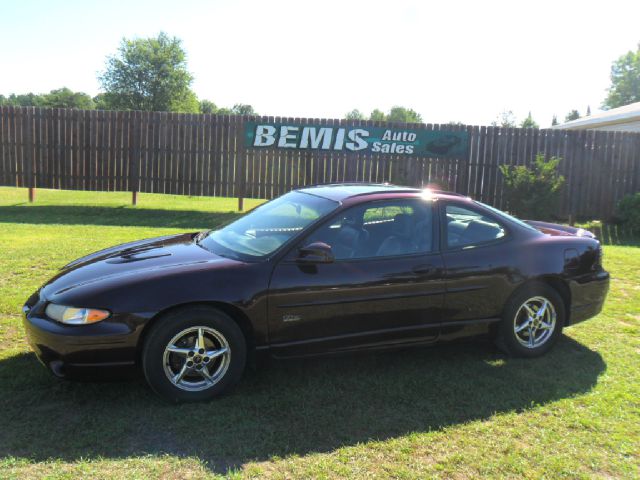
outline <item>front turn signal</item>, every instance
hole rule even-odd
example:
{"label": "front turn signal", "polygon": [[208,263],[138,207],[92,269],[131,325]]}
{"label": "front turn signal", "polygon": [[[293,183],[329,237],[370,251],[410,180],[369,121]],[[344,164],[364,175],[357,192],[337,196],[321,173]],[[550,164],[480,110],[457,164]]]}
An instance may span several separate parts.
{"label": "front turn signal", "polygon": [[110,316],[110,312],[105,310],[86,308],[81,308],[69,307],[50,303],[45,310],[48,317],[61,323],[72,325],[82,325],[96,323],[102,321]]}

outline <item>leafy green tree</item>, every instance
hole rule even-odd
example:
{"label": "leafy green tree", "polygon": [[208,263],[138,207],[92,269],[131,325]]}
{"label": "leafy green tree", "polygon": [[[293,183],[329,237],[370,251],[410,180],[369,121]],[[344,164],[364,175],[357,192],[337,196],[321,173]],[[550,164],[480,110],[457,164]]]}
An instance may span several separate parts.
{"label": "leafy green tree", "polygon": [[619,107],[640,101],[640,42],[636,51],[630,51],[623,55],[613,62],[610,75],[611,81],[607,96],[602,105],[603,108],[607,109]]}
{"label": "leafy green tree", "polygon": [[224,107],[220,108],[216,111],[216,114],[221,115],[233,115],[235,114],[232,109]]}
{"label": "leafy green tree", "polygon": [[386,118],[386,120],[391,122],[414,123],[422,123],[422,118],[420,114],[411,109],[406,108],[401,106],[393,106]]}
{"label": "leafy green tree", "polygon": [[55,108],[73,108],[89,110],[95,109],[95,104],[92,98],[88,94],[81,92],[74,92],[68,88],[64,87],[59,89],[53,90],[46,94],[42,95],[41,105],[44,107]]}
{"label": "leafy green tree", "polygon": [[186,94],[181,98],[176,100],[172,105],[172,110],[176,112],[187,113],[199,113],[199,109],[200,105],[199,101],[196,95],[192,90],[188,90]]}
{"label": "leafy green tree", "polygon": [[503,110],[496,118],[491,124],[493,127],[497,126],[507,128],[516,127],[517,125],[515,116],[511,110]]}
{"label": "leafy green tree", "polygon": [[2,96],[0,99],[0,105],[12,106],[29,107],[29,106],[38,107],[42,106],[43,99],[42,95],[31,93],[25,94],[11,94],[7,97]]}
{"label": "leafy green tree", "polygon": [[574,109],[575,110],[571,110],[565,117],[565,122],[570,122],[568,121],[576,120],[580,118],[580,115],[578,111]]}
{"label": "leafy green tree", "polygon": [[591,116],[591,110],[589,104],[586,111],[586,114],[587,118],[589,116]]}
{"label": "leafy green tree", "polygon": [[539,124],[533,120],[531,113],[530,111],[528,115],[521,123],[520,126],[523,128],[539,128]]}
{"label": "leafy green tree", "polygon": [[346,114],[345,115],[345,119],[348,120],[365,120],[365,116],[362,112],[357,109],[354,109]]}
{"label": "leafy green tree", "polygon": [[378,109],[374,109],[371,113],[369,117],[369,120],[376,121],[385,121],[386,119],[386,114],[382,111]]}
{"label": "leafy green tree", "polygon": [[105,71],[98,76],[101,85],[105,92],[100,105],[113,109],[155,111],[172,111],[194,113],[199,112],[199,104],[195,95],[190,88],[193,78],[187,69],[186,55],[178,38],[169,36],[162,32],[157,37],[130,40],[123,39],[116,55],[107,58]]}
{"label": "leafy green tree", "polygon": [[55,89],[46,94],[37,94],[33,93],[21,94],[11,94],[7,97],[0,95],[0,105],[28,107],[68,108],[89,109],[94,109],[95,105],[93,100],[88,94],[81,92],[74,92],[68,88],[64,87],[59,89]]}
{"label": "leafy green tree", "polygon": [[200,113],[205,114],[213,114],[217,113],[218,109],[215,103],[209,100],[204,99],[199,102],[199,109]]}
{"label": "leafy green tree", "polygon": [[554,126],[558,125],[559,123],[557,117],[558,116],[554,114],[553,116],[551,125]]}
{"label": "leafy green tree", "polygon": [[93,97],[93,101],[96,109],[101,110],[108,110],[110,107],[107,102],[105,98],[106,94],[104,93],[100,93]]}
{"label": "leafy green tree", "polygon": [[557,209],[561,191],[565,181],[564,177],[558,173],[558,168],[561,158],[553,157],[547,160],[543,154],[537,154],[532,168],[522,165],[499,165],[504,179],[505,193],[509,211],[521,218],[543,220],[552,218]]}
{"label": "leafy green tree", "polygon": [[236,104],[232,107],[231,112],[231,114],[236,115],[258,115],[258,114],[251,105],[247,104]]}
{"label": "leafy green tree", "polygon": [[466,125],[462,122],[458,121],[449,121],[445,123],[445,125],[456,126],[462,126]]}

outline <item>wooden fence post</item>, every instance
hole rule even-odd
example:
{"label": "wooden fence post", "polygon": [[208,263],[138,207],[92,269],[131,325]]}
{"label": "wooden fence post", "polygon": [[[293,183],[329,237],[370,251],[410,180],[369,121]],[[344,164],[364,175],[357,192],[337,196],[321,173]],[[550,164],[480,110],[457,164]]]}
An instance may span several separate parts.
{"label": "wooden fence post", "polygon": [[134,111],[132,112],[128,112],[130,121],[129,126],[130,137],[129,138],[129,184],[132,194],[132,205],[137,205],[137,195],[139,179],[140,152],[141,138],[141,111]]}
{"label": "wooden fence post", "polygon": [[23,151],[24,179],[25,183],[28,188],[28,198],[30,203],[33,203],[35,197],[34,193],[35,181],[34,156],[33,128],[35,107],[27,107],[22,111],[23,133]]}
{"label": "wooden fence post", "polygon": [[246,188],[245,167],[246,158],[245,160],[244,129],[245,117],[244,115],[240,117],[236,117],[239,121],[235,120],[236,126],[235,130],[236,158],[236,186],[238,198],[238,209],[241,213],[244,208],[244,197]]}

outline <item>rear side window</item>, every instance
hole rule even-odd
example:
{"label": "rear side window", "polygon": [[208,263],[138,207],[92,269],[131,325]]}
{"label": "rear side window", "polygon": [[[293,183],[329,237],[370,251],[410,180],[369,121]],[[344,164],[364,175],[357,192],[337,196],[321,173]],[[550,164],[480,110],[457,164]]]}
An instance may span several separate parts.
{"label": "rear side window", "polygon": [[449,248],[470,248],[479,245],[495,241],[505,236],[506,232],[504,227],[494,219],[486,216],[477,211],[455,205],[446,205],[446,220],[447,244]]}

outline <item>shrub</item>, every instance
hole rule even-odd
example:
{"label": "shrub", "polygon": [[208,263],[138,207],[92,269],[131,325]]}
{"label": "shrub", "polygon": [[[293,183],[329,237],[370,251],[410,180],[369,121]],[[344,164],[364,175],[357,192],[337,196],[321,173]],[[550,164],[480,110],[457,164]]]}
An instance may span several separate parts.
{"label": "shrub", "polygon": [[565,181],[564,177],[558,173],[558,165],[562,159],[555,157],[548,159],[542,154],[538,154],[532,167],[503,165],[499,166],[504,178],[505,193],[508,211],[522,218],[539,220],[552,219],[557,210],[560,194]]}
{"label": "shrub", "polygon": [[627,227],[636,232],[640,231],[640,192],[635,192],[637,193],[627,195],[620,200],[616,209],[616,219],[618,220]]}

